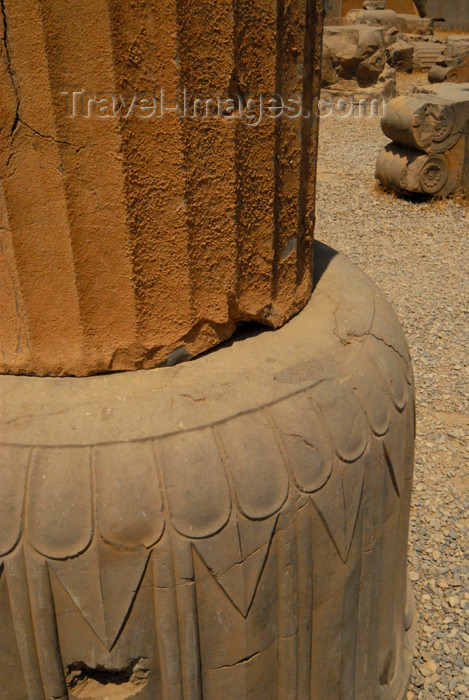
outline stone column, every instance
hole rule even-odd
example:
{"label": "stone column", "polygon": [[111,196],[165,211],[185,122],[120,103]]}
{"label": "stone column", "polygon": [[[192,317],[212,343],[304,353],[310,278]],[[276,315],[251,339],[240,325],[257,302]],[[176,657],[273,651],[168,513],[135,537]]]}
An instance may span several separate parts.
{"label": "stone column", "polygon": [[151,367],[192,357],[230,337],[239,322],[256,321],[276,329],[304,306],[311,294],[317,120],[273,117],[274,104],[260,105],[277,94],[289,104],[291,116],[299,111],[288,100],[303,95],[305,111],[310,111],[319,83],[321,16],[319,0],[251,3],[221,0],[160,0],[132,5],[114,0],[71,0],[64,5],[63,0],[3,0],[0,18],[2,36],[0,86],[3,108],[0,147],[3,246],[0,261],[2,307],[0,371],[46,375],[83,375],[106,371]]}
{"label": "stone column", "polygon": [[[342,256],[313,241],[317,119],[298,117],[294,102],[277,119],[255,116],[261,98],[299,99],[308,112],[320,90],[322,2],[312,0],[2,0],[0,169],[2,192],[0,336],[0,698],[16,700],[403,700],[410,670],[415,629],[412,593],[407,585],[406,554],[414,444],[414,389],[409,353],[397,318],[371,282]],[[243,329],[235,341],[204,354],[231,334],[239,322],[255,320],[276,330]],[[184,87],[189,105],[209,112],[191,117],[173,111]],[[154,86],[163,88],[164,116],[151,115],[157,96]],[[219,115],[210,113],[219,96],[223,100]],[[232,115],[242,101],[242,119]]]}

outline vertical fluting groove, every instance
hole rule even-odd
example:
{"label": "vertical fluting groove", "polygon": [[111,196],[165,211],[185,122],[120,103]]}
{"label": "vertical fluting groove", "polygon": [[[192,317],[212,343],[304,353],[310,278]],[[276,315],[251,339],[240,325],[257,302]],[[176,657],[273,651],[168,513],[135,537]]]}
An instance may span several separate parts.
{"label": "vertical fluting groove", "polygon": [[183,700],[181,631],[179,618],[176,588],[177,584],[175,571],[173,535],[170,523],[170,514],[166,491],[164,484],[163,471],[158,450],[158,442],[153,441],[153,451],[163,503],[163,512],[165,520],[165,531],[162,540],[153,552],[155,616],[163,693],[165,698],[167,693],[168,700]]}
{"label": "vertical fluting groove", "polygon": [[[384,502],[380,514],[381,526],[379,530],[381,534],[380,561],[380,580],[383,582],[379,597],[379,618],[376,627],[378,631],[377,646],[379,653],[377,659],[376,678],[380,685],[388,685],[392,680],[396,667],[396,618],[395,614],[396,604],[396,572],[399,565],[399,549],[396,545],[396,531],[399,535],[399,529],[394,522],[400,523],[400,514],[401,502],[397,498],[392,484],[383,449],[382,451],[380,477],[381,483],[379,492],[384,494]],[[388,511],[389,505],[387,495],[390,491],[393,502],[399,504]]]}
{"label": "vertical fluting groove", "polygon": [[23,364],[28,361],[30,352],[30,344],[27,323],[27,319],[15,257],[11,232],[4,192],[3,182],[0,181],[0,306],[3,314],[0,326],[0,350],[4,364],[11,362]]}
{"label": "vertical fluting groove", "polygon": [[[314,98],[320,92],[323,20],[321,7],[317,0],[305,0],[305,18],[303,90],[303,103],[304,117],[302,121],[301,140],[300,185],[298,201],[298,243],[297,266],[297,285],[302,286],[306,269],[312,272],[312,250],[314,233],[315,209],[315,185],[317,166],[317,158],[319,123],[319,119]],[[307,284],[312,284],[310,278]]]}
{"label": "vertical fluting groove", "polygon": [[[298,237],[298,208],[300,181],[302,115],[294,116],[289,112],[276,121],[277,138],[276,159],[276,231],[274,257],[274,286],[273,295],[279,309],[285,306],[285,298],[294,301],[296,294]],[[303,0],[282,0],[278,5],[278,27],[277,92],[282,98],[285,104],[292,106],[291,100],[302,99],[303,79],[304,42],[306,14]],[[283,322],[282,313],[276,324]]]}
{"label": "vertical fluting groove", "polygon": [[[180,65],[182,85],[187,88],[189,103],[189,116],[183,120],[184,160],[187,176],[186,191],[187,217],[189,228],[190,275],[194,316],[202,317],[206,332],[216,333],[216,325],[230,321],[228,303],[233,296],[235,288],[236,240],[235,212],[234,125],[232,121],[217,117],[217,98],[227,94],[233,71],[233,23],[232,0],[218,0],[216,13],[212,0],[178,0]],[[193,98],[202,100],[197,108],[198,117],[193,118],[194,109]],[[206,99],[213,99],[214,103],[206,109]]]}
{"label": "vertical fluting groove", "polygon": [[168,700],[183,700],[182,688],[180,641],[178,631],[178,614],[176,598],[176,585],[174,577],[171,553],[170,536],[166,536],[153,552],[154,590],[155,612],[158,651],[163,697]]}
{"label": "vertical fluting groove", "polygon": [[15,633],[23,674],[24,681],[28,695],[28,700],[44,700],[44,695],[35,637],[34,638],[30,604],[28,594],[28,584],[25,564],[23,546],[20,546],[16,552],[5,561],[5,572],[7,579],[8,593]]}
{"label": "vertical fluting groove", "polygon": [[[241,167],[240,158],[242,154],[239,145],[239,124],[235,128],[234,151],[235,191],[236,202],[235,207],[235,239],[236,243],[235,248],[235,277],[234,298],[228,302],[232,305],[239,306],[240,293],[242,293],[241,274],[242,270],[241,257],[241,228],[240,221],[242,213]],[[240,11],[240,4],[242,0],[232,0],[233,28],[233,72],[230,85],[228,87],[227,97],[241,97],[241,91],[239,77],[241,52],[240,51],[240,44],[242,36],[241,27],[242,15]]]}
{"label": "vertical fluting groove", "polygon": [[[408,427],[405,437],[405,445],[401,454],[405,463],[400,465],[400,472],[404,477],[401,482],[401,493],[399,501],[399,523],[398,544],[396,548],[398,572],[395,581],[395,608],[394,612],[395,626],[395,634],[394,638],[396,646],[397,654],[395,661],[395,669],[398,673],[392,681],[402,682],[399,672],[402,667],[401,657],[405,652],[405,638],[406,634],[405,625],[405,612],[407,596],[408,579],[407,572],[407,545],[409,537],[409,516],[412,492],[412,484],[411,479],[405,479],[408,462],[413,463],[413,443],[414,439],[411,431]],[[408,402],[405,412],[409,412],[413,409]],[[412,422],[409,418],[408,425]]]}
{"label": "vertical fluting groove", "polygon": [[347,576],[345,584],[342,629],[342,649],[341,658],[342,696],[343,700],[356,700],[357,655],[358,619],[361,589],[360,590],[362,568],[361,553],[361,547],[362,543],[361,534],[363,519],[363,508],[360,507],[355,530],[352,539],[347,564]]}
{"label": "vertical fluting groove", "polygon": [[378,642],[370,644],[374,636],[370,632],[370,628],[379,629],[382,623],[382,612],[384,605],[382,586],[378,584],[383,581],[383,536],[385,501],[382,485],[383,478],[390,479],[385,460],[382,439],[374,439],[368,467],[365,472],[364,491],[365,495],[364,532],[364,552],[363,556],[359,613],[357,684],[358,696],[363,693],[365,698],[375,698],[380,673],[378,669]]}
{"label": "vertical fluting groove", "polygon": [[175,534],[172,539],[173,559],[176,584],[176,592],[181,652],[183,692],[184,700],[202,700],[203,696],[201,662],[195,575],[194,571],[192,542],[186,540],[182,540]]}
{"label": "vertical fluting groove", "polygon": [[182,121],[176,109],[182,109],[179,60],[179,22],[176,0],[158,0],[137,6],[130,11],[127,5],[110,0],[114,59],[118,82],[124,92],[131,94],[149,93],[154,95],[154,116],[147,118],[141,115],[119,120],[124,160],[125,190],[128,223],[130,234],[140,344],[151,351],[145,361],[152,360],[152,351],[156,356],[162,345],[182,339],[191,327],[190,293],[188,271],[188,232],[186,222],[185,176],[182,149]]}
{"label": "vertical fluting groove", "polygon": [[311,508],[311,504],[309,503],[300,509],[297,517],[296,524],[298,579],[298,603],[299,607],[298,654],[297,660],[298,674],[298,700],[310,700],[311,694],[311,643],[313,612],[313,554]]}
{"label": "vertical fluting groove", "polygon": [[312,655],[311,696],[312,700],[322,700],[326,698],[341,698],[341,674],[342,632],[344,593],[346,577],[346,566],[342,561],[331,537],[327,531],[317,511],[313,511],[313,530],[315,542],[314,561],[318,561],[318,566],[313,566],[313,579],[312,583],[314,594],[312,632]]}
{"label": "vertical fluting groove", "polygon": [[[280,164],[281,133],[280,128],[280,120],[275,120],[274,163],[274,205],[273,256],[273,264],[271,282],[271,295],[274,300],[276,298],[278,289],[278,273],[280,250],[280,200],[281,194],[280,176],[281,171]],[[277,23],[276,46],[276,63],[275,94],[283,97],[283,66],[282,61],[284,37],[283,30],[285,23],[284,15],[285,13],[285,0],[277,0]]]}
{"label": "vertical fluting groove", "polygon": [[235,137],[237,252],[236,301],[241,316],[263,318],[271,312],[266,302],[270,299],[271,269],[273,258],[273,231],[274,221],[273,208],[275,181],[274,161],[272,155],[275,148],[275,132],[274,121],[265,115],[260,118],[261,100],[267,100],[275,92],[276,46],[276,0],[234,0],[234,50],[235,62],[230,91],[245,107],[251,97],[255,106],[243,119],[237,119]]}
{"label": "vertical fluting groove", "polygon": [[[64,362],[74,363],[81,352],[82,335],[70,239],[70,233],[61,172],[61,161],[55,134],[51,89],[44,49],[42,18],[37,0],[24,0],[19,7],[4,1],[3,6],[8,27],[10,70],[14,73],[18,100],[18,111],[9,166],[13,170],[3,181],[4,190],[21,290],[28,319],[32,363],[46,361],[52,346],[55,351],[54,363],[59,371]],[[29,30],[25,33],[23,24],[27,16]]]}
{"label": "vertical fluting groove", "polygon": [[27,576],[30,583],[29,592],[36,647],[38,654],[44,692],[46,698],[57,698],[57,700],[66,700],[68,694],[62,664],[55,611],[53,596],[48,565],[45,559],[28,547],[26,555]]}
{"label": "vertical fluting groove", "polygon": [[285,515],[292,519],[285,528],[278,531],[279,553],[278,563],[279,589],[279,687],[278,696],[279,700],[298,700],[298,603],[298,580],[297,557],[296,522],[297,515]]}
{"label": "vertical fluting groove", "polygon": [[[102,371],[112,368],[114,354],[135,342],[136,324],[128,229],[124,196],[124,180],[121,161],[122,146],[116,120],[100,118],[91,99],[101,92],[117,90],[112,44],[112,20],[106,0],[79,2],[75,0],[68,1],[66,14],[60,0],[40,0],[50,84],[54,92],[52,103],[55,119],[62,170],[68,175],[63,179],[69,220],[77,291],[84,337],[84,352]],[[69,114],[71,103],[69,94],[67,106],[61,90],[75,84],[77,91],[84,90],[82,109],[73,119]],[[99,42],[90,42],[87,35],[94,32],[99,36]]]}
{"label": "vertical fluting groove", "polygon": [[361,560],[360,594],[358,604],[358,625],[356,643],[356,674],[354,688],[356,698],[362,698],[368,700],[373,697],[371,689],[368,685],[370,658],[370,650],[368,644],[370,637],[370,630],[375,611],[375,595],[378,591],[376,571],[376,525],[381,505],[375,495],[379,489],[378,485],[379,471],[376,467],[379,462],[378,448],[382,449],[379,440],[373,439],[369,459],[365,468],[363,490],[363,503],[361,545],[362,549]]}

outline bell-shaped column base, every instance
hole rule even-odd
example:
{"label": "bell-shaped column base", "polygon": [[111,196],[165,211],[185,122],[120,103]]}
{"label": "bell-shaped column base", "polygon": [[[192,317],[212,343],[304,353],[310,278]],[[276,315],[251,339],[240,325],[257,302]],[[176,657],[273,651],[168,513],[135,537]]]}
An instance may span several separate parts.
{"label": "bell-shaped column base", "polygon": [[413,653],[414,620],[412,596],[407,585],[406,554],[414,443],[414,407],[411,363],[402,331],[390,306],[358,269],[326,247],[317,244],[315,266],[318,281],[309,305],[282,329],[239,336],[227,346],[178,367],[79,379],[0,376],[2,443],[1,449],[0,568],[0,695],[11,700],[58,698],[174,700],[281,700],[401,700],[405,692]]}

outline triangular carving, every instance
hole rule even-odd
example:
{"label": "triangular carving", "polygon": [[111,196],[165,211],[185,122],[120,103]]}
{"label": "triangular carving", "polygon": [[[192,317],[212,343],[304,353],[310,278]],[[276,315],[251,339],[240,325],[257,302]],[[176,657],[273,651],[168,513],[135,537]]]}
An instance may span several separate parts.
{"label": "triangular carving", "polygon": [[356,525],[362,497],[364,476],[364,462],[361,460],[350,465],[344,465],[342,469],[342,478],[344,495],[346,536],[345,541],[345,562],[348,557]]}
{"label": "triangular carving", "polygon": [[385,444],[383,446],[385,463],[387,467],[387,472],[390,479],[392,483],[393,488],[397,496],[400,497],[400,492],[399,488],[398,483],[399,474],[397,474],[395,469],[394,464],[391,459]]}
{"label": "triangular carving", "polygon": [[406,440],[408,437],[409,428],[407,422],[408,416],[405,412],[404,414],[394,414],[388,433],[383,437],[384,452],[387,465],[395,489],[398,496],[400,496],[404,469]]}
{"label": "triangular carving", "polygon": [[79,557],[63,561],[49,559],[48,564],[50,569],[101,642],[105,648],[108,648],[103,604],[99,573],[99,560],[97,547],[93,546]]}
{"label": "triangular carving", "polygon": [[312,495],[311,499],[316,507],[334,544],[341,558],[345,561],[346,541],[345,511],[342,480],[340,472],[340,468],[335,467],[326,485],[320,490]]}
{"label": "triangular carving", "polygon": [[144,574],[149,556],[149,551],[143,548],[133,551],[120,551],[102,543],[92,547],[86,553],[72,560],[64,561],[49,561],[49,567],[106,649],[110,651],[114,645],[132,608]]}
{"label": "triangular carving", "polygon": [[194,548],[202,562],[243,617],[247,617],[253,601],[267,559],[277,520],[277,515],[262,521],[255,521],[249,520],[238,513],[234,513],[226,527],[214,537],[193,544]]}
{"label": "triangular carving", "polygon": [[358,515],[362,495],[364,474],[364,464],[361,460],[352,464],[341,464],[335,468],[329,480],[325,486],[311,497],[342,560],[346,562],[349,552]]}
{"label": "triangular carving", "polygon": [[140,587],[141,582],[145,573],[150,553],[146,548],[142,547],[133,551],[123,552],[102,544],[99,549],[101,573],[101,583],[103,595],[105,619],[109,649],[113,647],[131,611]]}

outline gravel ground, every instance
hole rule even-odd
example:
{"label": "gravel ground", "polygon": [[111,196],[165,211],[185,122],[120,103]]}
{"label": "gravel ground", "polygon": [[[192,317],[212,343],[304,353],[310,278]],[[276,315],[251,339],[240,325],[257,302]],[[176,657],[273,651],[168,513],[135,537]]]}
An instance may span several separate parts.
{"label": "gravel ground", "polygon": [[[316,237],[347,255],[371,277],[392,303],[404,326],[413,358],[417,390],[417,438],[409,555],[410,573],[416,593],[419,619],[417,651],[407,700],[469,697],[469,661],[468,516],[468,437],[469,430],[467,329],[469,262],[468,252],[469,200],[413,201],[398,198],[380,189],[374,179],[376,156],[387,140],[381,131],[379,117],[335,117],[321,119]],[[407,91],[416,78],[405,77],[400,88]]]}

